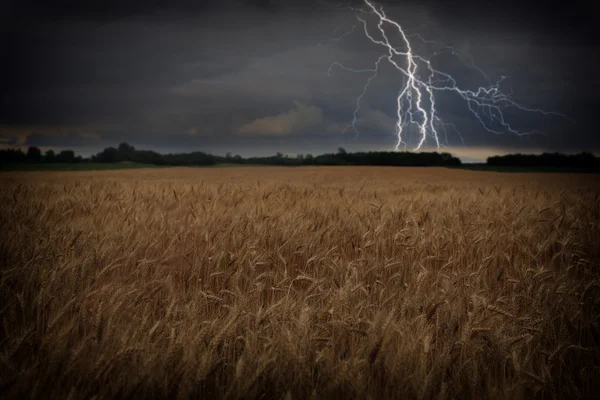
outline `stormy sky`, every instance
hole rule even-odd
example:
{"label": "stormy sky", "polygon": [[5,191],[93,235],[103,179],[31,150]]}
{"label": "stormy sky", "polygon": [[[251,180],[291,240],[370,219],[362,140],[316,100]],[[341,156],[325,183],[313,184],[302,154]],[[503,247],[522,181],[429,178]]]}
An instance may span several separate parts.
{"label": "stormy sky", "polygon": [[[357,25],[356,14],[341,1],[325,0],[270,1],[264,0],[158,1],[125,0],[104,2],[9,0],[0,7],[0,30],[4,84],[0,104],[0,147],[37,146],[42,148],[73,149],[84,156],[125,141],[141,149],[152,149],[164,152],[200,150],[217,154],[270,155],[280,151],[287,154],[333,152],[340,146],[352,151],[394,149],[395,139],[396,97],[403,77],[384,64],[363,100],[357,117],[358,137],[347,128],[368,74],[334,69],[328,77],[328,68],[335,60],[357,69],[369,69],[385,50],[367,40],[359,26],[341,40],[336,40]],[[600,151],[594,118],[598,114],[600,81],[596,72],[598,46],[592,35],[594,12],[584,1],[539,4],[530,0],[493,2],[431,0],[419,1],[386,1],[377,3],[410,34],[417,33],[434,44],[411,37],[415,52],[427,57],[447,44],[460,52],[462,60],[448,53],[435,57],[436,68],[451,73],[461,87],[474,90],[487,82],[472,64],[485,71],[492,81],[508,76],[500,88],[526,107],[561,112],[575,122],[557,117],[508,111],[506,117],[514,128],[543,132],[522,137],[508,133],[499,135],[484,131],[460,98],[442,92],[437,102],[439,117],[458,128],[460,135],[450,129],[442,138],[444,149],[467,160],[516,151]],[[360,0],[349,4],[360,7]]]}

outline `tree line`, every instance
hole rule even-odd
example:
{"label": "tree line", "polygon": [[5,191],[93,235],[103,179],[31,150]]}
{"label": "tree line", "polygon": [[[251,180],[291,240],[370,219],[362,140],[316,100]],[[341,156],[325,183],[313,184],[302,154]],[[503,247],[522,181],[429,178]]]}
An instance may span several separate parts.
{"label": "tree line", "polygon": [[[449,153],[425,152],[420,153],[387,151],[359,152],[351,153],[340,147],[336,153],[327,153],[315,156],[311,154],[299,154],[293,157],[279,153],[272,156],[244,158],[238,155],[217,156],[202,152],[178,153],[161,154],[151,150],[138,150],[125,142],[116,147],[109,147],[88,158],[76,156],[74,150],[64,150],[57,152],[49,150],[43,153],[38,147],[30,146],[25,153],[20,149],[0,149],[0,164],[46,163],[122,163],[127,162],[153,165],[176,166],[194,166],[224,164],[249,164],[293,166],[310,165],[340,165],[409,166],[461,166],[461,160]],[[587,151],[577,154],[545,153],[537,155],[520,153],[489,157],[485,163],[490,166],[556,167],[600,168],[600,159]]]}
{"label": "tree line", "polygon": [[117,147],[109,147],[88,158],[78,156],[71,150],[66,150],[56,153],[52,150],[48,150],[43,155],[39,148],[31,146],[26,153],[19,149],[8,149],[0,150],[0,163],[121,163],[126,162],[155,165],[176,166],[193,166],[223,164],[253,164],[290,166],[313,165],[367,165],[390,166],[444,166],[461,165],[461,160],[449,154],[433,152],[429,153],[394,152],[362,152],[350,153],[340,147],[336,153],[328,153],[316,156],[309,154],[299,154],[293,157],[280,153],[266,157],[254,157],[244,158],[239,155],[232,156],[230,152],[225,156],[217,156],[201,152],[170,154],[161,154],[157,152],[148,150],[138,150],[126,143],[122,143]]}
{"label": "tree line", "polygon": [[228,155],[224,157],[216,157],[218,163],[244,164],[279,165],[291,166],[312,165],[327,165],[331,166],[354,165],[369,166],[367,165],[380,166],[447,166],[460,165],[462,161],[448,153],[439,153],[435,152],[423,153],[400,152],[390,151],[386,152],[382,151],[362,152],[349,153],[343,148],[339,148],[336,153],[328,153],[315,156],[311,154],[299,154],[294,157],[290,157],[278,152],[275,156],[261,157],[251,157],[245,159],[238,155],[234,156]]}
{"label": "tree line", "polygon": [[187,165],[215,165],[216,161],[214,156],[201,152],[197,152],[177,154],[160,154],[153,151],[141,150],[137,150],[132,146],[126,143],[121,143],[117,148],[113,147],[109,147],[98,153],[88,158],[80,156],[76,156],[73,150],[64,150],[57,153],[52,150],[47,150],[44,154],[38,147],[30,146],[25,153],[20,149],[0,149],[0,163],[5,164],[40,163],[122,163],[126,162],[146,164],[178,166]]}
{"label": "tree line", "polygon": [[72,163],[83,162],[84,158],[80,156],[76,156],[73,150],[64,150],[57,153],[52,150],[48,150],[43,155],[39,148],[33,146],[28,148],[26,153],[19,149],[0,149],[0,163],[8,164],[13,163],[19,164],[22,163]]}
{"label": "tree line", "polygon": [[487,158],[487,165],[494,166],[510,166],[533,167],[564,167],[587,168],[600,168],[600,158],[588,152],[584,152],[577,154],[568,155],[554,152],[556,153],[545,153],[537,155],[531,154],[510,154],[502,156],[495,156]]}
{"label": "tree line", "polygon": [[97,163],[106,163],[127,162],[156,165],[177,166],[211,165],[215,165],[216,161],[215,157],[209,154],[202,152],[181,153],[175,154],[161,154],[154,151],[144,150],[137,150],[132,146],[126,143],[121,143],[117,148],[111,147],[106,148],[102,151],[91,157],[91,161]]}

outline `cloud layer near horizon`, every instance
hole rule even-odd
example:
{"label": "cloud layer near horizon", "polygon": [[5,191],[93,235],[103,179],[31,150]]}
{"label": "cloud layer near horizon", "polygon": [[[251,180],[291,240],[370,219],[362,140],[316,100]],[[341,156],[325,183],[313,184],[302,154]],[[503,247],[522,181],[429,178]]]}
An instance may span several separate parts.
{"label": "cloud layer near horizon", "polygon": [[324,122],[323,112],[320,108],[313,106],[308,106],[296,101],[293,109],[273,116],[267,116],[256,119],[239,127],[237,133],[244,135],[288,135],[296,133],[302,133],[308,129],[320,127]]}

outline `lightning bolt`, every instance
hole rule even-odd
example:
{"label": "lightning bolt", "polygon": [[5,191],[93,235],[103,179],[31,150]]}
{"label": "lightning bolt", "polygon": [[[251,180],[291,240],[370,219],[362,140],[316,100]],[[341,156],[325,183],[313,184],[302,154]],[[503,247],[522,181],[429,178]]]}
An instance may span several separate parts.
{"label": "lightning bolt", "polygon": [[[508,77],[503,76],[494,84],[485,72],[476,66],[472,59],[467,59],[451,46],[445,46],[436,52],[428,59],[416,53],[409,38],[416,38],[426,44],[439,44],[434,41],[427,40],[418,34],[406,34],[400,24],[388,17],[382,7],[376,7],[371,0],[364,0],[365,9],[361,8],[347,7],[356,13],[356,19],[362,26],[362,30],[367,39],[384,50],[371,69],[356,69],[348,67],[336,61],[331,64],[328,71],[328,77],[336,67],[349,72],[358,73],[370,73],[356,102],[352,121],[347,129],[352,129],[358,135],[357,122],[362,100],[366,94],[372,81],[378,76],[382,62],[386,61],[403,76],[403,83],[396,97],[396,117],[395,132],[397,139],[395,149],[407,148],[405,134],[410,126],[415,126],[419,132],[418,143],[414,151],[420,150],[428,138],[432,138],[439,150],[440,146],[440,131],[445,134],[447,144],[447,127],[451,128],[460,134],[457,128],[452,124],[444,122],[438,115],[436,104],[436,93],[449,92],[458,95],[466,104],[472,115],[486,131],[496,134],[510,133],[521,136],[542,132],[536,131],[523,132],[516,129],[508,122],[505,113],[507,109],[511,108],[526,112],[536,113],[548,116],[555,115],[574,122],[562,114],[524,106],[516,102],[511,95],[501,91],[500,86]],[[432,61],[434,57],[450,53],[458,58],[461,62],[479,73],[486,81],[488,85],[479,87],[475,90],[462,89],[451,75],[434,68]],[[368,22],[362,15],[373,16],[376,20],[377,38],[372,34]],[[389,38],[391,33],[399,34],[401,46],[394,46]],[[354,32],[356,25],[351,30],[333,41],[339,41]]]}

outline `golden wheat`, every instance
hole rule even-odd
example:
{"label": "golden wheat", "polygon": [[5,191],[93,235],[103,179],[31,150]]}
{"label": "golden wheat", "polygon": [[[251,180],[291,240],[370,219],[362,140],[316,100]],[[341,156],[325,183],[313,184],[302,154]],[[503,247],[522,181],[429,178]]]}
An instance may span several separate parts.
{"label": "golden wheat", "polygon": [[600,188],[594,175],[505,174],[433,168],[254,168],[215,169],[180,168],[116,171],[0,174],[0,267],[0,392],[9,397],[128,398],[202,397],[221,398],[583,398],[598,394],[600,327]]}

